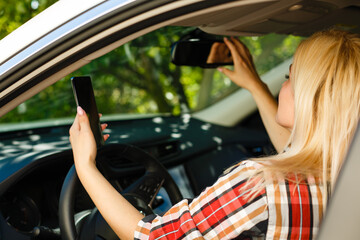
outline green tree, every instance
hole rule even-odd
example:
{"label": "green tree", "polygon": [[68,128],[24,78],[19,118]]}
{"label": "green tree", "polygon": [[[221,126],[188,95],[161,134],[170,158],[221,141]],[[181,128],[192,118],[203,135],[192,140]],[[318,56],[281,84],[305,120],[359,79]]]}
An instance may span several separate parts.
{"label": "green tree", "polygon": [[23,0],[19,1],[15,0],[0,0],[0,40],[7,35],[27,21],[58,0]]}
{"label": "green tree", "polygon": [[[182,74],[181,68],[177,67],[170,63],[170,52],[171,44],[179,39],[179,34],[173,34],[185,29],[180,27],[173,27],[169,28],[165,27],[138,38],[131,42],[127,43],[75,72],[70,76],[83,75],[91,75],[94,80],[93,83],[97,91],[95,94],[98,99],[98,103],[104,113],[121,112],[143,112],[141,106],[150,105],[144,110],[147,112],[179,112],[179,102],[183,103],[189,108],[189,103],[183,85],[180,81]],[[173,96],[178,96],[175,100],[168,99],[169,93]],[[137,93],[129,95],[128,87],[132,89],[130,93],[135,91]],[[151,107],[151,102],[157,106]]]}
{"label": "green tree", "polygon": [[[70,77],[77,76],[90,75],[93,80],[94,89],[98,107],[103,114],[122,113],[148,113],[167,112],[178,115],[184,108],[201,109],[226,96],[238,88],[217,71],[195,67],[178,67],[170,62],[170,45],[195,28],[170,26],[162,28],[131,41],[86,65],[38,94],[1,118],[0,122],[24,122],[42,119],[51,119],[75,115],[75,105],[70,82]],[[264,73],[291,56],[301,38],[290,36],[270,34],[266,36],[256,37],[241,37],[242,41],[248,46],[254,57],[255,63],[260,74]],[[55,2],[54,0],[35,0],[17,1],[11,0],[0,2],[0,24],[1,36],[6,35],[43,9]]]}

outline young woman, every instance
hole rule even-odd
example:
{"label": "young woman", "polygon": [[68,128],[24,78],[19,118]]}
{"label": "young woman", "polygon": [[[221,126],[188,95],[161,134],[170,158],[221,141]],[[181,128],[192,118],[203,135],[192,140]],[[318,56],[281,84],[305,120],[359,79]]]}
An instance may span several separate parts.
{"label": "young woman", "polygon": [[229,239],[246,236],[255,236],[267,239],[311,239],[315,237],[325,208],[328,196],[330,195],[358,122],[360,110],[360,36],[340,31],[330,30],[317,33],[302,42],[297,49],[290,71],[290,78],[284,83],[280,92],[278,106],[256,72],[250,53],[244,45],[235,39],[225,39],[234,59],[234,71],[223,68],[219,69],[237,84],[251,92],[258,106],[262,119],[271,139],[279,154],[263,158],[244,161],[228,170],[214,185],[206,189],[192,201],[184,200],[175,205],[163,216],[149,216],[145,218],[113,188],[97,169],[95,164],[96,147],[85,112],[80,108],[70,131],[70,140],[72,145],[77,173],[84,187],[105,219],[121,239]]}

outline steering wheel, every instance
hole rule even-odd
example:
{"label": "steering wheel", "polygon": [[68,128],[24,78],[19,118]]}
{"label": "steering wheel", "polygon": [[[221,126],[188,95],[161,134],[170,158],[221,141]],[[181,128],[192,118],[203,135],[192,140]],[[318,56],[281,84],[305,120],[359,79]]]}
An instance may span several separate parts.
{"label": "steering wheel", "polygon": [[[152,213],[150,206],[160,188],[164,187],[169,196],[171,203],[175,204],[183,199],[178,187],[173,179],[164,166],[158,160],[139,148],[124,144],[107,145],[98,151],[100,156],[103,149],[120,152],[121,155],[130,159],[135,163],[145,166],[145,174],[122,192],[122,195],[139,210],[147,214]],[[93,239],[104,239],[106,240],[119,239],[103,218],[96,207],[85,218],[80,225],[75,226],[74,214],[75,196],[76,190],[80,183],[73,164],[64,181],[60,195],[59,206],[59,222],[62,240]]]}

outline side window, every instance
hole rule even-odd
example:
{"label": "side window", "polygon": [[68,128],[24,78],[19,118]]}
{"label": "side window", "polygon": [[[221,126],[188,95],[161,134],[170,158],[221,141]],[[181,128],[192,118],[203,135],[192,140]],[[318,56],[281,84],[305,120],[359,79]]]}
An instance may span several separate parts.
{"label": "side window", "polygon": [[[92,77],[97,104],[100,112],[104,114],[138,114],[169,113],[177,115],[184,111],[194,112],[203,109],[236,91],[238,87],[216,69],[203,69],[198,67],[176,66],[170,62],[171,45],[184,35],[195,29],[192,27],[168,26],[149,33],[134,40],[93,61],[41,92],[1,118],[0,123],[19,122],[26,122],[38,120],[46,120],[73,117],[75,113],[75,106],[70,81],[70,77],[88,75]],[[239,37],[248,46],[253,56],[258,71],[261,75],[292,56],[301,38],[292,36],[271,34],[266,36],[256,37]]]}

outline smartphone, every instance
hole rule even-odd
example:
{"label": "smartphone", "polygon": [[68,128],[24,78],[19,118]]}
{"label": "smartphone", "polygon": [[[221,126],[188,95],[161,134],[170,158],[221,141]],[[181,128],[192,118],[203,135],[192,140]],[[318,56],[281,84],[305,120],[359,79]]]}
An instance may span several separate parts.
{"label": "smartphone", "polygon": [[90,125],[92,131],[98,148],[104,145],[104,141],[101,129],[98,112],[94,95],[91,79],[89,76],[81,76],[79,77],[75,77],[71,78],[72,86],[75,99],[77,105],[84,109],[87,114],[89,119]]}

